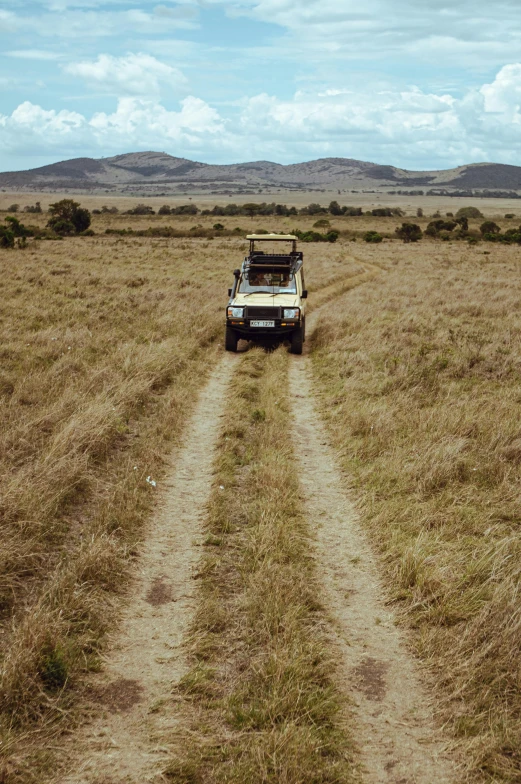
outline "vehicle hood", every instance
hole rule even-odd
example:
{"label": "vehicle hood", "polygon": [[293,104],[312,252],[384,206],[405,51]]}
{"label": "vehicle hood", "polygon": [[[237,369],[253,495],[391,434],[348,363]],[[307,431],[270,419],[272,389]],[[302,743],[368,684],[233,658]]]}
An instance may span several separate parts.
{"label": "vehicle hood", "polygon": [[247,306],[251,307],[258,306],[270,306],[290,308],[293,307],[301,307],[298,295],[294,294],[278,294],[274,296],[264,293],[255,293],[247,296],[243,294],[237,294],[230,304],[234,306]]}

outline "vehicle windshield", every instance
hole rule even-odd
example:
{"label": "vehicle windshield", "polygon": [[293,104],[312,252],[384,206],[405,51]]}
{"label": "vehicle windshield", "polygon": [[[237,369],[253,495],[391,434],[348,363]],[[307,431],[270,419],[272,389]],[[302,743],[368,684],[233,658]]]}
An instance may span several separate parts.
{"label": "vehicle windshield", "polygon": [[285,271],[257,271],[251,270],[241,277],[238,290],[239,293],[254,293],[259,292],[296,294],[296,282],[293,274]]}

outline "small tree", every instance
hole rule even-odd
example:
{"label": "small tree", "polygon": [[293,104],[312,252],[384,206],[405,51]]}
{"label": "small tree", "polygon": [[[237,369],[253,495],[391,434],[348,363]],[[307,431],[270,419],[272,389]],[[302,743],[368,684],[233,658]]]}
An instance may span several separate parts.
{"label": "small tree", "polygon": [[342,214],[342,209],[339,204],[338,201],[334,200],[332,201],[331,201],[329,205],[328,210],[331,215],[338,216]]}
{"label": "small tree", "polygon": [[480,231],[483,236],[487,234],[493,234],[498,235],[501,231],[500,227],[493,221],[489,220],[480,225]]}
{"label": "small tree", "polygon": [[13,204],[8,207],[7,211],[15,213],[19,211],[20,204]]}
{"label": "small tree", "polygon": [[423,237],[423,233],[420,227],[416,224],[404,222],[401,227],[397,227],[395,231],[396,235],[406,243],[415,242],[419,241]]}
{"label": "small tree", "polygon": [[423,217],[423,209],[420,207],[418,207],[416,212],[416,216],[420,218]]}
{"label": "small tree", "polygon": [[5,226],[0,226],[0,247],[5,248],[13,248],[15,243],[15,237],[13,231],[9,228]]}
{"label": "small tree", "polygon": [[365,242],[372,243],[378,243],[382,242],[382,236],[379,232],[372,230],[365,233],[364,238]]}
{"label": "small tree", "polygon": [[[49,210],[51,217],[46,225],[58,234],[81,233],[89,228],[91,221],[90,212],[71,199],[65,199],[50,205]],[[69,230],[72,225],[72,231]]]}
{"label": "small tree", "polygon": [[478,219],[484,217],[478,208],[473,206],[465,207],[459,209],[456,214],[456,219],[463,217],[465,217],[468,219]]}

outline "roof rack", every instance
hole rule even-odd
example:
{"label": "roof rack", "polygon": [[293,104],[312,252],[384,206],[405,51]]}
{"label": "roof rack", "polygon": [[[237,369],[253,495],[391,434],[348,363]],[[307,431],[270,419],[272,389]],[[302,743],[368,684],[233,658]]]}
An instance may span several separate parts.
{"label": "roof rack", "polygon": [[[250,243],[249,254],[245,259],[243,265],[243,271],[247,271],[252,267],[258,269],[277,268],[295,273],[299,270],[303,263],[303,253],[296,250],[297,237],[293,235],[265,234],[254,234],[246,236]],[[288,253],[267,253],[256,248],[254,244],[260,241],[268,242],[272,241],[279,242],[291,242],[291,251]]]}

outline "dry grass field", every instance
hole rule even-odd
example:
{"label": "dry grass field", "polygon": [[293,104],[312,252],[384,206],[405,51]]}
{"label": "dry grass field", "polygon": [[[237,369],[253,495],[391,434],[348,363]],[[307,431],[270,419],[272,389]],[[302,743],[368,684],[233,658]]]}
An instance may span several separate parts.
{"label": "dry grass field", "polygon": [[[154,483],[161,480],[164,456],[180,438],[197,393],[222,348],[223,314],[231,271],[243,258],[247,244],[241,239],[197,239],[175,240],[97,235],[92,237],[30,242],[26,250],[1,250],[0,364],[0,451],[2,528],[0,534],[0,654],[2,666],[0,692],[0,754],[4,762],[1,776],[30,776],[17,755],[16,765],[9,763],[10,750],[16,750],[17,739],[48,731],[74,698],[74,686],[81,673],[98,667],[105,634],[117,617],[117,596],[127,583],[154,499]],[[307,281],[310,291],[355,275],[363,269],[342,245],[323,244],[309,259]],[[105,230],[94,222],[95,232]]]}
{"label": "dry grass field", "polygon": [[519,782],[521,774],[521,616],[520,611],[521,349],[521,261],[518,250],[481,245],[473,248],[447,243],[406,246],[393,243],[365,250],[363,257],[385,266],[386,271],[374,281],[349,293],[322,315],[312,352],[323,413],[350,481],[356,491],[363,520],[387,573],[389,601],[401,610],[402,621],[412,629],[416,651],[429,670],[441,718],[465,752],[469,780]]}
{"label": "dry grass field", "polygon": [[[117,623],[121,597],[131,581],[168,453],[179,444],[199,390],[222,352],[223,314],[232,270],[241,262],[248,244],[239,237],[190,237],[192,225],[210,230],[216,218],[118,215],[93,216],[94,236],[29,242],[26,250],[0,250],[0,517],[0,782],[41,782],[51,734],[62,732],[64,716],[73,716],[83,673],[98,670],[108,631]],[[330,219],[345,233],[337,243],[303,244],[310,307],[321,306],[318,330],[310,342],[320,405],[387,579],[389,596],[428,671],[441,721],[465,755],[467,781],[518,782],[521,774],[521,622],[519,595],[521,441],[520,418],[521,263],[518,248],[425,240],[415,246],[387,240],[375,247],[349,237],[372,228],[391,236],[400,218]],[[207,564],[201,609],[194,622],[194,654],[200,661],[184,684],[196,715],[201,706],[212,713],[210,735],[218,739],[236,722],[225,757],[220,757],[210,780],[257,781],[251,771],[262,763],[265,781],[298,782],[301,764],[321,782],[349,781],[353,770],[337,725],[337,696],[325,669],[332,656],[321,634],[313,568],[308,559],[296,478],[284,440],[286,358],[283,351],[268,356],[256,351],[246,355],[224,422],[215,492],[210,503]],[[280,231],[312,228],[314,218],[234,218],[217,219],[229,229]],[[172,761],[169,777],[208,775],[212,761],[202,743],[189,758]],[[105,234],[105,229],[142,228],[172,225],[189,236],[174,239]],[[212,628],[221,616],[210,595],[225,589],[227,601],[241,609],[235,627]],[[234,677],[207,675],[221,654],[237,661]],[[251,519],[247,534],[222,530],[223,519]],[[297,651],[302,657],[301,681],[281,665]],[[273,614],[273,628],[255,626],[259,602]],[[220,493],[219,487],[244,481],[243,495]],[[249,422],[242,435],[232,429],[229,421],[240,416]],[[301,693],[308,701],[297,717],[289,709]],[[44,225],[47,215],[24,215],[23,222]],[[286,756],[280,756],[279,724],[288,743]],[[28,763],[23,761],[22,744],[34,749]],[[289,637],[270,633],[274,627],[292,629]],[[332,730],[326,739],[317,729],[322,721]],[[327,750],[317,768],[315,750]],[[271,404],[277,388],[280,411]],[[504,229],[520,221],[499,220]],[[281,581],[269,583],[274,570]]]}

